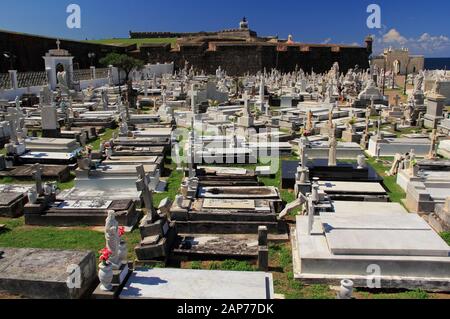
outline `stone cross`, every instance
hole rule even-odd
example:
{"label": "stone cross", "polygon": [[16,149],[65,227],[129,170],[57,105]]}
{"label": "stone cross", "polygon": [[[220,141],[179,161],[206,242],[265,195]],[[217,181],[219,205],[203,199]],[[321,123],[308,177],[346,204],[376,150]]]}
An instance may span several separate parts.
{"label": "stone cross", "polygon": [[400,99],[401,99],[399,95],[397,94],[394,99],[395,103],[395,106],[399,106],[399,103]]}
{"label": "stone cross", "polygon": [[13,144],[17,144],[18,143],[18,139],[17,132],[19,128],[20,116],[16,109],[10,109],[9,108],[8,113],[5,117],[6,121],[8,121],[10,126],[10,139]]}
{"label": "stone cross", "polygon": [[189,166],[189,178],[193,178],[197,175],[196,174],[194,167],[195,157],[195,133],[194,118],[192,118],[191,123],[191,128],[189,146],[189,158],[188,162]]}
{"label": "stone cross", "polygon": [[309,196],[308,199],[308,206],[307,204],[308,210],[308,235],[312,236],[312,232],[314,224],[315,206],[315,204],[312,198],[312,196]]}
{"label": "stone cross", "polygon": [[147,209],[151,222],[155,222],[158,218],[158,216],[153,206],[153,190],[149,189],[150,178],[146,175],[145,170],[143,165],[141,165],[136,167],[136,168],[139,178],[136,183],[137,190],[141,192],[144,200],[144,204],[146,209]]}
{"label": "stone cross", "polygon": [[195,90],[195,86],[193,84],[192,86],[192,90],[190,91],[191,101],[191,110],[193,114],[196,114],[196,107],[198,95],[198,91]]}
{"label": "stone cross", "polygon": [[312,131],[313,129],[313,121],[312,123],[313,114],[311,110],[309,110],[307,114],[307,123],[306,127],[307,131]]}
{"label": "stone cross", "polygon": [[377,124],[377,139],[381,139],[381,119],[378,119]]}
{"label": "stone cross", "polygon": [[300,158],[300,162],[301,168],[305,168],[306,166],[306,146],[307,148],[306,142],[304,137],[303,136],[300,140],[299,145]]}
{"label": "stone cross", "polygon": [[34,169],[33,178],[35,179],[36,185],[36,191],[39,196],[43,194],[42,175],[43,173],[42,168],[40,164],[36,164],[34,165]]}
{"label": "stone cross", "polygon": [[329,155],[328,166],[336,166],[337,164],[337,158],[336,154],[337,150],[337,141],[333,133],[330,137],[329,140]]}
{"label": "stone cross", "polygon": [[40,92],[40,102],[41,106],[46,105],[51,105],[53,102],[53,94],[51,90],[47,87],[44,87]]}
{"label": "stone cross", "polygon": [[427,159],[435,159],[436,157],[436,152],[437,134],[437,130],[435,129],[433,129],[431,136],[431,142],[429,154],[428,153]]}

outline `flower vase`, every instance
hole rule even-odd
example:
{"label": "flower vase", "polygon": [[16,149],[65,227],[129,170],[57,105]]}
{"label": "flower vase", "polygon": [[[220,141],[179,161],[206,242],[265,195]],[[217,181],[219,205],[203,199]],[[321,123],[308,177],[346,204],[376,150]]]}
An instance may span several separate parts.
{"label": "flower vase", "polygon": [[30,191],[27,193],[28,201],[31,204],[35,204],[37,201],[38,196],[37,196],[38,194],[34,191]]}
{"label": "flower vase", "polygon": [[100,289],[103,291],[111,291],[112,289],[113,271],[112,264],[108,263],[108,264],[101,263],[99,266],[99,274],[98,274],[100,282]]}

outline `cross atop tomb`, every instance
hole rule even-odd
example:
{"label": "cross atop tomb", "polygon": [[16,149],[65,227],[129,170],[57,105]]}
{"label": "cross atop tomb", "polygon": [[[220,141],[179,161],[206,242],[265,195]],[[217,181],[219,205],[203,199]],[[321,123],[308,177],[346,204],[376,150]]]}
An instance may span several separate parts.
{"label": "cross atop tomb", "polygon": [[399,106],[399,102],[401,98],[400,97],[398,94],[394,97],[395,105],[395,106]]}
{"label": "cross atop tomb", "polygon": [[6,121],[8,121],[11,129],[10,139],[12,143],[16,144],[19,142],[17,132],[22,131],[23,119],[24,115],[21,110],[20,110],[16,108],[9,108],[6,116],[5,117]]}
{"label": "cross atop tomb", "polygon": [[57,46],[57,50],[60,50],[60,46],[61,42],[58,38],[56,42]]}
{"label": "cross atop tomb", "polygon": [[151,222],[155,222],[158,218],[158,216],[153,206],[153,190],[149,190],[150,178],[146,173],[143,165],[141,165],[136,167],[139,178],[136,182],[136,186],[138,191],[142,192],[142,195],[144,202],[145,207],[147,210],[151,220]]}
{"label": "cross atop tomb", "polygon": [[32,167],[34,168],[33,178],[35,179],[36,185],[36,191],[39,196],[43,194],[42,177],[43,172],[40,164],[36,164]]}

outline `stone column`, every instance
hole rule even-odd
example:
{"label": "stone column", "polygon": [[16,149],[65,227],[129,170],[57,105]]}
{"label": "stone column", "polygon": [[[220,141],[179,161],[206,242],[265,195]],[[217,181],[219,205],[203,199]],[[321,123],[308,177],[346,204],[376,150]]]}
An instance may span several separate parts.
{"label": "stone column", "polygon": [[95,66],[91,66],[90,68],[91,72],[91,77],[94,81],[96,78],[96,70]]}
{"label": "stone column", "polygon": [[258,269],[261,271],[268,271],[269,267],[269,260],[268,239],[268,230],[266,226],[260,226],[258,229]]}
{"label": "stone column", "polygon": [[50,67],[46,67],[45,72],[46,70],[48,84],[49,88],[49,89],[54,90],[56,89],[57,82],[56,77],[54,70]]}
{"label": "stone column", "polygon": [[11,87],[14,90],[18,89],[17,71],[18,70],[10,70],[7,72],[9,72]]}

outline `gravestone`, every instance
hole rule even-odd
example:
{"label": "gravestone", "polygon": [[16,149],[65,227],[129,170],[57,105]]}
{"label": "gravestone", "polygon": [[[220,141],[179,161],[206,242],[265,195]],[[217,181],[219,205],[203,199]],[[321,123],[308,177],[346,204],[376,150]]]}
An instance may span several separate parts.
{"label": "gravestone", "polygon": [[437,128],[438,124],[444,119],[443,114],[444,109],[445,105],[445,97],[439,94],[432,94],[427,97],[427,112],[424,117],[424,125],[426,128],[433,129]]}
{"label": "gravestone", "polygon": [[44,105],[41,109],[41,117],[42,137],[47,138],[55,138],[60,137],[61,133],[61,129],[60,129],[58,121],[57,108],[53,105]]}

